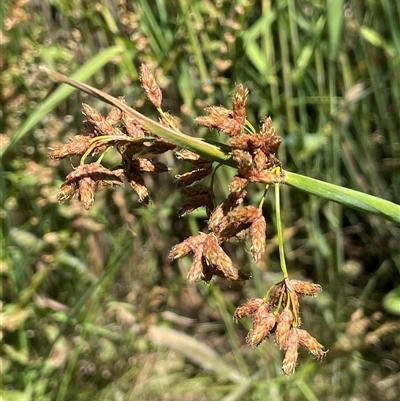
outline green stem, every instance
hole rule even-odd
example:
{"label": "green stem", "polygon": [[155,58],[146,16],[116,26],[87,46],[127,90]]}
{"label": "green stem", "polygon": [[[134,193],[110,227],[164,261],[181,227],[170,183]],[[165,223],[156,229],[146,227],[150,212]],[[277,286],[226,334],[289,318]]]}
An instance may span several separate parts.
{"label": "green stem", "polygon": [[284,279],[288,278],[288,274],[286,265],[285,260],[284,250],[283,235],[280,206],[280,185],[279,183],[275,185],[275,202],[277,231],[279,248],[280,262],[281,269],[283,273],[284,277]]}

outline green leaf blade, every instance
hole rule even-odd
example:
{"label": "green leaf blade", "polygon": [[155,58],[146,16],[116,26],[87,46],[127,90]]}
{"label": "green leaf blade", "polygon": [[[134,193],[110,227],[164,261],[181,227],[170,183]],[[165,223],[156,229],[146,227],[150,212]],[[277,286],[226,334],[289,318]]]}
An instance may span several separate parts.
{"label": "green leaf blade", "polygon": [[400,206],[394,203],[374,196],[350,189],[339,186],[291,172],[286,171],[286,178],[285,183],[307,192],[358,210],[377,215],[395,223],[400,224]]}

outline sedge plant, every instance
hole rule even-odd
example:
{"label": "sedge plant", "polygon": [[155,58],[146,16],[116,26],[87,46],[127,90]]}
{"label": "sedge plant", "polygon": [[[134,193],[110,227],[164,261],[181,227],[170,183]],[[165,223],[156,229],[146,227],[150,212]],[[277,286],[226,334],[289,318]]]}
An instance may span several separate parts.
{"label": "sedge plant", "polygon": [[[187,275],[187,282],[210,281],[216,276],[232,281],[249,280],[251,276],[243,269],[238,268],[224,249],[224,243],[234,240],[239,244],[242,239],[250,237],[252,258],[256,262],[262,259],[266,251],[266,220],[262,210],[266,191],[275,186],[275,206],[282,280],[266,290],[263,298],[252,298],[237,308],[233,317],[235,321],[247,317],[252,319],[253,325],[246,338],[248,345],[255,347],[272,334],[277,346],[284,351],[283,370],[286,375],[293,373],[296,367],[299,347],[303,346],[316,358],[323,358],[327,351],[307,330],[301,328],[300,303],[301,296],[315,296],[322,290],[319,285],[307,281],[291,279],[285,263],[285,254],[280,204],[280,189],[283,184],[288,184],[306,191],[355,208],[382,216],[391,221],[400,222],[400,207],[390,202],[368,195],[286,171],[278,157],[278,150],[283,138],[276,132],[271,117],[263,119],[258,129],[247,119],[246,106],[248,91],[240,83],[234,90],[231,109],[223,106],[210,106],[205,109],[205,115],[195,118],[196,124],[224,133],[227,139],[225,143],[213,143],[184,134],[173,116],[162,109],[162,92],[149,68],[142,64],[139,79],[148,99],[159,112],[160,120],[156,122],[132,108],[126,103],[123,97],[115,98],[99,90],[50,70],[44,69],[53,79],[69,84],[112,105],[107,117],[85,103],[82,108],[85,119],[81,133],[69,139],[67,143],[50,150],[49,158],[60,159],[78,156],[81,162],[67,175],[57,195],[58,201],[63,202],[72,197],[77,198],[88,211],[94,203],[96,191],[101,188],[115,188],[127,183],[136,193],[140,203],[149,204],[150,196],[143,174],[161,174],[169,172],[169,167],[156,159],[158,155],[172,151],[177,159],[191,163],[191,171],[176,176],[175,186],[182,192],[183,200],[179,214],[184,216],[203,206],[206,210],[207,220],[205,230],[187,238],[170,250],[168,257],[174,260],[190,255],[193,261]],[[226,199],[217,199],[214,191],[215,173],[220,165],[227,165],[235,169],[235,174],[228,187],[229,193]],[[260,185],[265,192],[259,205],[248,204],[246,188],[250,184]],[[112,168],[105,167],[102,163],[105,155],[112,148],[120,154],[120,163]],[[202,180],[210,176],[210,185],[201,184]]]}

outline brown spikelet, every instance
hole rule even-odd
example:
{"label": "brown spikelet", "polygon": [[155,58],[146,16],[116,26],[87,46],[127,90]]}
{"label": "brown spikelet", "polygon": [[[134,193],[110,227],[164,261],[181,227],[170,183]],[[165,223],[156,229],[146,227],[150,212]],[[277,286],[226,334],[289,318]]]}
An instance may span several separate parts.
{"label": "brown spikelet", "polygon": [[82,135],[77,135],[69,139],[68,142],[69,143],[60,145],[48,153],[48,156],[53,159],[61,159],[66,157],[70,157],[76,155],[83,155],[90,146],[90,137]]}
{"label": "brown spikelet", "polygon": [[200,125],[206,126],[210,129],[215,129],[223,132],[229,136],[233,136],[238,135],[241,131],[243,127],[239,122],[232,118],[224,116],[202,116],[195,118],[195,122]]}
{"label": "brown spikelet", "polygon": [[63,202],[76,194],[77,194],[78,186],[77,182],[65,182],[58,191],[56,195],[57,200],[59,203],[63,203]]}
{"label": "brown spikelet", "polygon": [[139,202],[146,204],[150,201],[150,195],[148,190],[145,185],[144,179],[137,169],[135,169],[133,164],[126,167],[125,172],[126,178],[133,190],[137,193]]}
{"label": "brown spikelet", "polygon": [[285,357],[283,361],[283,365],[282,367],[285,375],[289,375],[294,372],[297,364],[298,355],[299,341],[298,328],[291,328],[286,343],[284,347],[285,351]]}
{"label": "brown spikelet", "polygon": [[84,103],[82,105],[82,112],[86,117],[87,121],[95,126],[96,129],[100,135],[113,135],[114,131],[112,125],[101,115],[99,111]]}
{"label": "brown spikelet", "polygon": [[183,257],[190,253],[194,253],[196,249],[202,245],[206,239],[207,235],[201,232],[199,234],[186,238],[184,241],[174,246],[170,251],[168,255],[168,259],[178,259]]}
{"label": "brown spikelet", "polygon": [[283,172],[279,175],[274,171],[266,170],[262,170],[260,171],[256,169],[252,169],[250,173],[251,174],[246,175],[246,178],[253,182],[263,183],[271,185],[277,183],[284,182],[284,178],[285,176]]}
{"label": "brown spikelet", "polygon": [[214,234],[211,233],[207,235],[204,247],[204,257],[205,259],[212,269],[213,273],[217,275],[228,279],[234,281],[240,280],[245,278],[238,269],[234,267],[232,261],[228,255],[224,251],[219,244],[217,238]]}
{"label": "brown spikelet", "polygon": [[237,324],[238,320],[248,316],[253,316],[254,313],[265,303],[263,299],[259,298],[252,298],[247,300],[247,302],[237,308],[234,313],[233,318]]}
{"label": "brown spikelet", "polygon": [[[112,106],[106,118],[107,122],[111,124],[111,125],[115,125],[121,120],[122,116],[122,112],[118,107],[114,106]],[[119,96],[118,99],[119,100],[124,103],[125,103],[125,97],[123,96]]]}
{"label": "brown spikelet", "polygon": [[202,179],[209,175],[212,171],[212,162],[207,162],[200,164],[196,164],[195,168],[188,172],[181,175],[176,175],[176,185],[179,187],[185,187],[190,185],[197,181]]}
{"label": "brown spikelet", "polygon": [[88,210],[90,209],[93,204],[94,200],[95,186],[95,182],[90,176],[80,179],[78,185],[79,199],[83,206]]}
{"label": "brown spikelet", "polygon": [[274,313],[270,312],[270,305],[267,303],[263,303],[254,314],[253,319],[253,325],[252,330],[248,334],[246,338],[246,342],[252,347],[256,347],[270,334],[274,327],[277,321],[277,317]]}
{"label": "brown spikelet", "polygon": [[263,119],[262,124],[260,130],[260,134],[263,136],[273,137],[273,136],[277,135],[274,127],[272,121],[271,117],[267,117]]}
{"label": "brown spikelet", "polygon": [[147,150],[148,154],[152,155],[156,155],[161,154],[174,149],[176,148],[176,145],[162,138],[157,138],[157,140],[151,143],[151,145],[147,147]]}
{"label": "brown spikelet", "polygon": [[206,207],[207,216],[209,216],[214,207],[213,198],[213,194],[209,187],[200,184],[196,184],[192,186],[182,188],[182,192],[187,196],[187,200],[183,204],[179,212],[179,216],[183,216],[187,214],[200,207]]}
{"label": "brown spikelet", "polygon": [[235,162],[237,162],[238,166],[238,175],[245,178],[248,178],[253,170],[253,159],[250,153],[246,151],[236,149],[232,151],[232,157]]}
{"label": "brown spikelet", "polygon": [[290,285],[293,290],[297,293],[301,295],[311,296],[315,296],[316,295],[322,291],[322,287],[320,285],[305,281],[301,280],[297,280],[293,279],[294,280],[290,280]]}
{"label": "brown spikelet", "polygon": [[240,192],[234,192],[230,194],[226,200],[213,211],[211,215],[209,220],[208,225],[209,230],[215,232],[213,233],[218,233],[223,230],[226,225],[228,221],[227,218],[227,214],[241,203],[246,195],[246,191],[244,190]]}
{"label": "brown spikelet", "polygon": [[107,180],[107,179],[112,180],[117,180],[121,179],[120,175],[118,170],[114,171],[110,170],[98,163],[89,163],[91,164],[80,165],[74,170],[67,175],[65,182],[72,181],[77,181],[89,175],[94,181]]}
{"label": "brown spikelet", "polygon": [[224,212],[222,205],[219,205],[211,214],[210,219],[209,217],[208,225],[209,231],[211,231],[215,233],[219,233],[227,223],[227,218]]}
{"label": "brown spikelet", "polygon": [[246,186],[248,182],[246,178],[236,176],[230,181],[229,186],[229,191],[231,192],[235,192],[237,193],[242,191]]}
{"label": "brown spikelet", "polygon": [[122,121],[125,127],[126,131],[130,137],[138,139],[143,138],[145,135],[144,131],[142,127],[135,118],[131,117],[131,116],[124,112],[122,114]]}
{"label": "brown spikelet", "polygon": [[250,206],[245,206],[241,208],[236,208],[231,211],[228,213],[228,217],[230,222],[234,222],[236,224],[244,224],[249,225],[253,223],[257,218],[261,216],[261,209],[248,205]]}
{"label": "brown spikelet", "polygon": [[232,148],[237,149],[246,150],[250,152],[253,152],[262,146],[264,139],[258,134],[242,134],[242,135],[234,137],[230,137],[228,141],[228,143]]}
{"label": "brown spikelet", "polygon": [[278,150],[279,147],[282,141],[282,139],[280,136],[276,135],[277,136],[272,137],[265,141],[261,144],[260,148],[264,153],[268,155],[271,154],[275,154]]}
{"label": "brown spikelet", "polygon": [[96,184],[110,183],[114,186],[122,184],[122,182],[124,175],[122,169],[112,171],[97,163],[90,163],[92,164],[80,165],[74,170],[68,174],[64,183],[57,194],[57,200],[61,202],[78,193],[79,199],[86,209],[88,209],[92,206],[94,198],[94,193],[96,188]]}
{"label": "brown spikelet", "polygon": [[245,87],[241,84],[240,84],[236,86],[235,91],[233,97],[233,118],[243,127],[245,123],[246,119],[246,103],[248,94],[248,90],[244,88]]}
{"label": "brown spikelet", "polygon": [[183,160],[188,161],[194,164],[207,162],[208,160],[203,158],[198,154],[189,150],[185,149],[180,149],[179,151],[175,151],[174,153],[178,160]]}
{"label": "brown spikelet", "polygon": [[256,169],[259,170],[263,170],[265,167],[267,162],[267,158],[264,152],[258,149],[255,153],[254,160],[254,164]]}
{"label": "brown spikelet", "polygon": [[195,250],[193,258],[193,262],[191,267],[187,275],[187,282],[189,283],[193,283],[197,282],[203,278],[203,269],[204,265],[203,260],[203,255],[204,243],[201,243]]}
{"label": "brown spikelet", "polygon": [[278,317],[277,321],[277,325],[275,333],[275,341],[279,348],[282,349],[285,347],[294,318],[293,313],[289,308],[285,308],[282,312]]}
{"label": "brown spikelet", "polygon": [[280,299],[282,304],[285,304],[287,298],[285,289],[286,289],[284,282],[281,282],[277,284],[276,283],[270,294],[268,300],[272,307],[276,307],[280,303]]}
{"label": "brown spikelet", "polygon": [[254,261],[257,262],[261,260],[265,252],[266,248],[266,221],[260,209],[260,217],[256,218],[250,228],[250,235],[252,242],[251,251]]}
{"label": "brown spikelet", "polygon": [[309,332],[303,329],[297,329],[299,341],[300,345],[301,345],[307,349],[310,353],[318,359],[321,359],[326,355],[327,351],[324,351],[324,347],[313,337],[311,336]]}
{"label": "brown spikelet", "polygon": [[228,109],[223,106],[209,106],[211,107],[207,107],[204,109],[207,115],[211,117],[219,117],[223,116],[224,117],[228,117],[233,118],[233,111]]}
{"label": "brown spikelet", "polygon": [[152,103],[156,108],[161,108],[162,94],[161,90],[156,81],[153,74],[145,64],[141,64],[139,74],[139,79],[147,97]]}
{"label": "brown spikelet", "polygon": [[138,167],[141,172],[150,172],[157,173],[168,172],[169,168],[163,163],[154,161],[149,159],[139,158],[138,160],[137,158]]}
{"label": "brown spikelet", "polygon": [[242,208],[236,208],[231,211],[227,214],[227,221],[224,227],[220,231],[220,237],[224,239],[232,238],[242,231],[248,229],[256,218],[259,217],[260,213],[259,209],[258,209],[253,206],[246,206]]}

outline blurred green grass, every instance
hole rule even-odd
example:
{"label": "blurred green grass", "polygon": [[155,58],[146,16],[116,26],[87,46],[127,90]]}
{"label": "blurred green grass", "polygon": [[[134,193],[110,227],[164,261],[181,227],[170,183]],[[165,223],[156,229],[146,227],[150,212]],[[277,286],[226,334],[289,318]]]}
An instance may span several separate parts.
{"label": "blurred green grass", "polygon": [[[289,170],[381,197],[400,204],[400,113],[400,5],[398,1],[283,1],[153,2],[117,2],[31,2],[21,8],[17,1],[2,3],[1,100],[1,147],[8,150],[1,162],[1,370],[3,398],[8,400],[176,400],[299,400],[396,399],[399,395],[399,317],[385,309],[384,295],[398,288],[400,280],[399,229],[391,223],[286,187],[283,192],[283,209],[289,272],[294,276],[312,279],[323,286],[324,293],[302,305],[304,326],[330,350],[326,361],[319,363],[302,354],[295,375],[287,380],[281,373],[282,354],[268,341],[254,351],[243,344],[247,328],[231,323],[233,309],[248,297],[262,295],[267,287],[280,279],[274,216],[270,201],[263,209],[269,221],[269,254],[260,266],[252,266],[246,252],[235,246],[228,250],[237,264],[249,266],[255,279],[243,286],[217,281],[209,285],[188,286],[184,281],[189,262],[171,265],[165,258],[170,247],[205,225],[201,212],[184,220],[177,217],[179,195],[173,189],[173,176],[149,179],[153,202],[144,209],[129,190],[100,194],[90,215],[74,203],[57,205],[54,194],[72,163],[55,164],[46,159],[47,148],[80,131],[81,122],[80,103],[84,101],[101,109],[107,107],[79,93],[65,93],[47,109],[42,109],[56,88],[39,69],[40,63],[71,76],[84,65],[87,82],[114,95],[126,95],[127,102],[150,116],[155,116],[137,82],[137,66],[143,61],[155,70],[164,93],[164,108],[179,116],[186,132],[201,133],[191,121],[208,104],[229,104],[235,83],[244,83],[250,90],[248,117],[254,124],[268,114],[285,141],[279,157]],[[222,198],[232,170],[221,167],[218,177]],[[255,205],[264,190],[255,187],[248,197]],[[27,19],[18,22],[6,18],[19,15],[16,9],[25,11]],[[174,174],[182,168],[166,156]]]}

